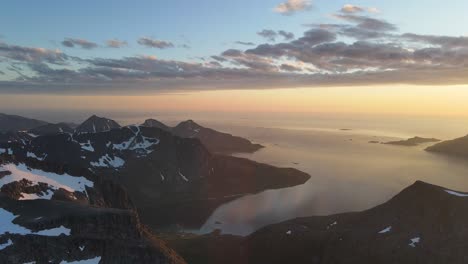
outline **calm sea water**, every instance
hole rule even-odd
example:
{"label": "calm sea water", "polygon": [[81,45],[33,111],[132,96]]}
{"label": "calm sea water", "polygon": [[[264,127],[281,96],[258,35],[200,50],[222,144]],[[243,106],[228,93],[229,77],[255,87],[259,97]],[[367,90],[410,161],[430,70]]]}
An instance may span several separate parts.
{"label": "calm sea water", "polygon": [[[468,161],[460,160],[430,153],[423,151],[426,146],[414,147],[404,147],[369,143],[369,141],[386,141],[417,136],[450,139],[468,134],[468,120],[430,117],[408,117],[398,116],[299,114],[236,114],[214,113],[139,113],[135,114],[109,113],[97,113],[115,119],[123,124],[139,124],[146,118],[152,117],[173,125],[183,120],[193,119],[203,125],[251,139],[255,142],[263,144],[267,147],[253,154],[238,154],[237,156],[282,167],[293,167],[308,173],[313,177],[305,184],[300,186],[248,195],[220,206],[197,232],[204,233],[220,228],[224,233],[246,235],[266,225],[297,217],[330,214],[368,209],[386,201],[403,189],[418,180],[462,191],[468,191]],[[76,120],[56,115],[57,121],[64,120],[82,121],[89,113],[74,113]]]}
{"label": "calm sea water", "polygon": [[218,229],[231,234],[246,235],[266,225],[302,216],[324,215],[368,209],[386,201],[403,189],[416,181],[420,180],[458,190],[468,190],[468,162],[425,152],[423,147],[405,147],[368,143],[372,140],[385,141],[396,139],[392,136],[375,135],[352,131],[294,130],[257,128],[248,131],[246,135],[265,145],[265,148],[253,154],[243,154],[238,156],[282,167],[293,167],[310,174],[312,178],[304,185],[285,189],[267,191],[243,197],[219,207],[199,231],[203,233]]}

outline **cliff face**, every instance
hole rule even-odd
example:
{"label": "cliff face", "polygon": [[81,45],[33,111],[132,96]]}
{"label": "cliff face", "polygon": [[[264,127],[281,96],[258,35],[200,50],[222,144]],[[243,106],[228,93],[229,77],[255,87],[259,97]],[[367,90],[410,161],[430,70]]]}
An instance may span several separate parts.
{"label": "cliff face", "polygon": [[265,227],[245,238],[213,234],[202,236],[171,238],[167,240],[189,263],[219,263],[213,260],[225,259],[225,263],[294,263],[298,264],[305,263],[327,264],[336,263],[358,264],[365,263],[422,263],[466,263],[468,255],[465,249],[468,245],[466,238],[468,234],[468,194],[451,190],[421,182],[418,182],[404,190],[386,203],[366,211],[328,216],[300,218]]}

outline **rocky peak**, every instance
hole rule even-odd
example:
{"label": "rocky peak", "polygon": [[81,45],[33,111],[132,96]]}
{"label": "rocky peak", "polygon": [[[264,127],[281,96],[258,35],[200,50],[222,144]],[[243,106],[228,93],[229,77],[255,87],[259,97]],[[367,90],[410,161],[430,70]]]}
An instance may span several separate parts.
{"label": "rocky peak", "polygon": [[122,127],[115,121],[107,118],[101,117],[95,116],[97,115],[93,115],[76,128],[75,133],[96,133],[108,131],[114,129]]}

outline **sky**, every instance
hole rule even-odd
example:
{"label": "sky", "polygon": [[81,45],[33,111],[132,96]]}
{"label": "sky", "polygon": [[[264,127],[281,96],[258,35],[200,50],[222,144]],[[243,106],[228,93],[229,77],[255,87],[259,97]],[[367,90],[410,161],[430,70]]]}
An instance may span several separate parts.
{"label": "sky", "polygon": [[449,3],[434,0],[394,1],[267,0],[257,1],[238,0],[234,1],[192,0],[157,1],[153,0],[131,1],[31,1],[3,1],[0,13],[0,67],[0,111],[14,111],[18,109],[44,110],[120,108],[147,110],[298,112],[363,112],[450,115],[468,115],[463,99],[468,99],[468,19],[465,13],[468,8],[468,2],[464,0],[453,0]]}

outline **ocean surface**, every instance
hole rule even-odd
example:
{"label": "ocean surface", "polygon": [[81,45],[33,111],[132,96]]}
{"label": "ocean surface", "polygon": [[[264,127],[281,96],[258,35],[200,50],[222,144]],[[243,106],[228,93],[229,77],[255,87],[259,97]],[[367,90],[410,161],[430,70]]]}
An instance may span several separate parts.
{"label": "ocean surface", "polygon": [[[112,113],[97,113],[112,118],[123,124],[139,124],[146,118],[152,117],[172,125],[184,120],[193,119],[202,125],[247,138],[257,143],[262,143],[266,147],[253,154],[234,154],[238,156],[281,167],[292,167],[311,174],[311,179],[304,185],[277,190],[270,190],[255,194],[250,194],[221,206],[213,213],[200,230],[191,230],[198,233],[207,233],[219,228],[224,233],[246,235],[266,225],[302,216],[327,215],[368,209],[384,202],[418,180],[461,191],[468,191],[468,161],[426,152],[424,148],[428,146],[409,147],[369,143],[369,141],[387,141],[405,139],[415,136],[434,137],[444,140],[463,136],[468,133],[468,119],[457,118],[326,114],[237,114],[215,113],[136,113],[132,114]],[[56,121],[70,120],[80,123],[88,114],[82,113],[75,120],[58,116]]]}

